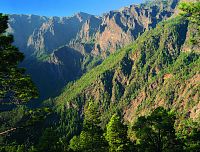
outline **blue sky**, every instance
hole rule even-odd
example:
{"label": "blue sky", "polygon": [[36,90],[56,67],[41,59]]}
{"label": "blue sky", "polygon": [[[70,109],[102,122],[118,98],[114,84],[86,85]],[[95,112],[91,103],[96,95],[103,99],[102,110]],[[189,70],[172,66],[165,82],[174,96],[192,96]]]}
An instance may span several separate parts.
{"label": "blue sky", "polygon": [[107,11],[112,10],[118,9],[124,6],[127,6],[131,4],[137,4],[142,2],[145,0],[0,0],[0,11],[1,13],[14,14],[31,14],[47,16],[70,16],[78,12],[83,12],[96,15],[100,15],[105,12],[109,12]]}

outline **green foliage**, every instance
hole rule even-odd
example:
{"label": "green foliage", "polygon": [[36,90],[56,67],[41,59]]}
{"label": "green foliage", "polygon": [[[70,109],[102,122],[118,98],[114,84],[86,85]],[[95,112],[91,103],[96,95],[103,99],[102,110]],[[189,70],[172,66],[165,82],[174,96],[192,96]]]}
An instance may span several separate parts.
{"label": "green foliage", "polygon": [[68,143],[69,141],[75,134],[80,133],[81,130],[83,125],[81,124],[83,123],[80,117],[79,112],[75,109],[69,108],[71,109],[65,109],[64,112],[58,114],[61,116],[58,118],[56,118],[60,121],[59,122],[57,125],[57,129],[61,137],[65,138]]}
{"label": "green foliage", "polygon": [[[15,128],[19,127],[19,123],[22,119],[26,112],[26,107],[24,106],[17,106],[19,107],[12,109],[14,110],[7,110],[3,112],[0,112],[0,132],[4,132],[13,128]],[[0,143],[2,144],[7,141],[7,136],[5,135],[11,135],[7,133],[8,134],[1,135],[0,138]],[[12,131],[17,131],[15,130],[14,130]],[[8,133],[13,133],[11,132],[10,132]]]}
{"label": "green foliage", "polygon": [[19,51],[16,47],[12,45],[13,41],[13,36],[9,35],[8,36],[5,34],[6,30],[8,27],[7,23],[8,21],[8,17],[4,15],[0,14],[0,102],[16,103],[25,102],[29,101],[29,100],[37,97],[38,93],[30,77],[24,74],[25,70],[22,68],[18,68],[19,63],[24,59],[24,55],[21,53]]}
{"label": "green foliage", "polygon": [[200,147],[200,132],[199,128],[192,128],[190,132],[190,133],[185,140],[186,146],[186,151],[191,152],[195,152],[199,151]]}
{"label": "green foliage", "polygon": [[46,151],[51,152],[60,151],[62,150],[62,146],[59,142],[59,137],[56,131],[52,128],[47,128],[43,133],[43,134],[40,139],[39,142],[38,146],[37,146],[38,151],[42,151],[40,152]]}
{"label": "green foliage", "polygon": [[163,7],[167,7],[171,6],[174,1],[172,0],[142,0],[146,3],[140,5],[142,6],[149,7],[158,6],[159,7],[163,5]]}
{"label": "green foliage", "polygon": [[[91,130],[92,132],[93,128],[93,127],[98,127],[98,126],[100,123],[100,112],[98,110],[98,104],[92,101],[90,101],[88,107],[86,107],[84,113],[85,115],[83,125],[84,123],[84,129],[87,130]],[[91,126],[92,128],[90,128]]]}
{"label": "green foliage", "polygon": [[154,152],[171,151],[182,151],[182,147],[178,140],[177,139],[175,133],[174,125],[175,121],[175,115],[172,114],[168,111],[161,107],[155,109],[150,116],[144,117],[146,116],[139,117],[137,121],[134,125],[133,128],[135,132],[138,142],[139,151],[146,151],[150,152],[150,151]]}
{"label": "green foliage", "polygon": [[178,129],[177,134],[178,138],[182,140],[184,143],[184,150],[187,152],[198,152],[200,148],[200,128],[199,130],[200,126],[199,121],[196,121],[196,122],[191,119],[187,120],[182,120],[182,122],[178,125]]}
{"label": "green foliage", "polygon": [[193,44],[198,45],[200,44],[198,44],[200,40],[199,38],[200,36],[200,2],[198,1],[196,2],[192,2],[188,3],[184,2],[180,3],[179,8],[182,12],[181,15],[187,18],[188,18],[191,23],[191,25],[194,29],[195,26],[197,26],[197,31],[190,34],[190,41],[193,46]]}
{"label": "green foliage", "polygon": [[97,109],[97,107],[98,105],[91,101],[90,102],[88,106],[85,110],[85,117],[83,125],[83,132],[82,130],[79,136],[75,136],[70,140],[70,144],[69,147],[74,151],[89,151],[93,152],[97,151],[102,152],[106,150],[107,146],[107,145],[103,136],[103,132],[99,125],[100,123],[100,115]]}
{"label": "green foliage", "polygon": [[[42,108],[38,109],[30,110],[25,106],[18,106],[18,107],[10,111],[1,112],[0,115],[0,121],[1,123],[0,128],[0,132],[3,133],[0,137],[0,141],[1,145],[3,144],[6,146],[10,146],[10,143],[15,143],[14,146],[24,144],[25,148],[26,146],[26,152],[28,147],[29,149],[30,144],[27,145],[27,141],[31,143],[31,145],[37,143],[38,139],[41,135],[44,128],[44,125],[47,121],[46,120],[51,112],[48,108]],[[5,132],[9,130],[11,131],[7,132]]]}
{"label": "green foliage", "polygon": [[110,120],[111,121],[107,124],[105,137],[108,142],[109,146],[109,151],[114,152],[118,151],[123,152],[129,151],[128,150],[129,146],[129,142],[127,136],[127,126],[123,125],[121,121],[121,118],[116,114],[114,114]]}
{"label": "green foliage", "polygon": [[125,48],[110,56],[108,57],[110,58],[105,59],[103,63],[100,65],[94,68],[84,75],[72,85],[71,86],[66,88],[60,96],[56,99],[59,107],[62,107],[62,105],[70,101],[76,97],[80,94],[81,94],[83,90],[94,82],[99,76],[107,71],[111,70],[113,68],[118,65],[121,60],[125,55],[127,51],[131,50],[131,47],[127,47],[125,50]]}
{"label": "green foliage", "polygon": [[90,55],[86,56],[86,58],[84,60],[83,65],[82,63],[82,68],[84,72],[88,71],[99,65],[99,64],[103,62],[102,61],[101,57],[94,57]]}
{"label": "green foliage", "polygon": [[103,141],[102,140],[103,137],[101,137],[97,134],[99,133],[91,134],[90,132],[82,131],[80,135],[79,136],[75,136],[70,140],[70,144],[69,147],[74,151],[81,151],[94,152],[98,151],[99,152],[103,152],[105,151],[107,147],[105,146],[105,142]]}
{"label": "green foliage", "polygon": [[51,55],[47,54],[43,53],[44,54],[41,54],[37,56],[36,57],[38,61],[44,62],[49,60],[50,56]]}
{"label": "green foliage", "polygon": [[[21,122],[17,124],[21,126],[19,127],[26,127],[35,125],[37,123],[42,122],[46,119],[48,115],[50,115],[52,111],[48,108],[36,108],[38,109],[30,110],[26,113],[25,113],[20,121]],[[27,108],[26,110],[28,110]]]}
{"label": "green foliage", "polygon": [[84,139],[84,135],[83,134],[85,133],[83,133],[78,136],[74,136],[70,141],[70,146],[69,144],[70,149],[72,149],[74,151],[82,151],[84,146],[85,144],[86,146],[86,143],[82,143],[82,141],[87,141],[87,139],[84,140],[83,137]]}
{"label": "green foliage", "polygon": [[24,145],[13,145],[9,146],[4,146],[0,147],[0,151],[3,152],[26,152],[25,147]]}
{"label": "green foliage", "polygon": [[179,8],[179,9],[183,11],[183,14],[181,14],[187,17],[193,22],[199,25],[200,25],[200,2],[193,2],[187,3],[185,2],[183,3],[184,2],[180,3]]}

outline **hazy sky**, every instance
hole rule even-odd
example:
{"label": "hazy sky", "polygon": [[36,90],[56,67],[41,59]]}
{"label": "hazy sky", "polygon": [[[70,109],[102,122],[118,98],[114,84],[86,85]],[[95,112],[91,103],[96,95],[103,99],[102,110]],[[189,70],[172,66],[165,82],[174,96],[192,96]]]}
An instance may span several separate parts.
{"label": "hazy sky", "polygon": [[102,13],[121,8],[121,7],[130,5],[131,4],[137,4],[142,2],[145,0],[0,0],[0,11],[1,13],[14,14],[32,14],[48,16],[70,16],[78,12],[83,12],[96,15],[101,15]]}

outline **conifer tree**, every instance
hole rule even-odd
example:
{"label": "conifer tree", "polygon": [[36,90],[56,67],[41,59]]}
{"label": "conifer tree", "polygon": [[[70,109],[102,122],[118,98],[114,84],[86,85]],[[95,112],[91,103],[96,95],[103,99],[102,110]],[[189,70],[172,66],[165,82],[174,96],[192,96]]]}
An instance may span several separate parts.
{"label": "conifer tree", "polygon": [[107,124],[105,137],[109,144],[109,151],[114,152],[120,151],[121,152],[125,152],[130,150],[128,150],[129,144],[129,142],[127,138],[127,126],[123,125],[123,123],[122,123],[119,115],[115,114],[114,114],[110,120],[111,121]]}
{"label": "conifer tree", "polygon": [[137,121],[134,125],[133,128],[135,132],[137,139],[138,147],[139,151],[158,152],[174,152],[174,151],[178,152],[183,150],[183,146],[179,140],[177,138],[175,134],[174,124],[175,122],[175,115],[166,110],[162,107],[159,107],[153,111],[151,115],[146,117],[144,116],[139,117]]}
{"label": "conifer tree", "polygon": [[70,141],[70,148],[75,151],[86,151],[97,152],[95,151],[101,152],[105,151],[107,148],[107,144],[103,135],[103,131],[100,126],[100,114],[98,111],[98,104],[92,101],[90,101],[88,107],[86,107],[84,112],[85,114],[83,125],[83,129],[80,134],[79,136],[74,136]]}
{"label": "conifer tree", "polygon": [[19,63],[23,61],[24,57],[23,53],[19,52],[18,48],[12,45],[13,41],[13,36],[11,35],[7,35],[6,30],[8,27],[8,16],[6,16],[2,14],[0,14],[0,103],[20,103],[29,101],[29,100],[37,97],[38,95],[37,89],[35,87],[30,77],[26,75],[25,74],[25,69],[21,68],[19,68]]}

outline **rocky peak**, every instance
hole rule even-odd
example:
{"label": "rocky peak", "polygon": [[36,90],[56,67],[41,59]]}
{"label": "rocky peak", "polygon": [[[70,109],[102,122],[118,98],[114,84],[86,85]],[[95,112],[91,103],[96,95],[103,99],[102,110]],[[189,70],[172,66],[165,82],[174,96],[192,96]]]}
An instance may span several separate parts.
{"label": "rocky peak", "polygon": [[94,35],[98,32],[99,28],[100,24],[101,26],[102,20],[100,17],[95,16],[91,15],[93,16],[90,16],[88,20],[87,19],[85,23],[84,23],[80,32],[77,36],[80,41],[81,39],[81,42],[87,42],[92,41],[92,39],[96,36]]}
{"label": "rocky peak", "polygon": [[27,46],[29,50],[30,49],[35,50],[35,53],[38,54],[45,53],[49,54],[50,53],[55,49],[56,49],[61,46],[64,45],[68,44],[71,40],[75,38],[77,34],[81,29],[82,26],[90,16],[90,15],[82,13],[79,13],[71,17],[54,17],[50,18],[45,22],[42,24],[40,28],[34,30],[34,32],[30,35]]}
{"label": "rocky peak", "polygon": [[75,43],[78,42],[90,43],[94,41],[95,45],[92,44],[93,48],[91,52],[94,56],[99,55],[104,57],[127,44],[131,43],[134,40],[142,33],[146,30],[156,27],[157,23],[170,17],[174,12],[175,8],[180,0],[168,0],[166,1],[156,0],[154,1],[148,2],[144,4],[138,5],[132,5],[123,8],[119,10],[109,11],[111,12],[106,13],[100,18],[93,16],[89,18],[83,26],[81,32],[77,36]]}
{"label": "rocky peak", "polygon": [[82,12],[80,12],[76,14],[75,13],[74,17],[78,18],[80,22],[84,22],[92,15]]}
{"label": "rocky peak", "polygon": [[9,33],[14,35],[15,39],[15,40],[14,44],[18,47],[19,47],[20,50],[25,53],[25,55],[29,54],[29,53],[26,48],[29,37],[33,32],[33,31],[41,26],[42,26],[42,24],[48,20],[48,18],[43,16],[31,15],[20,15],[12,14],[14,15],[9,15],[9,26],[8,31]]}

